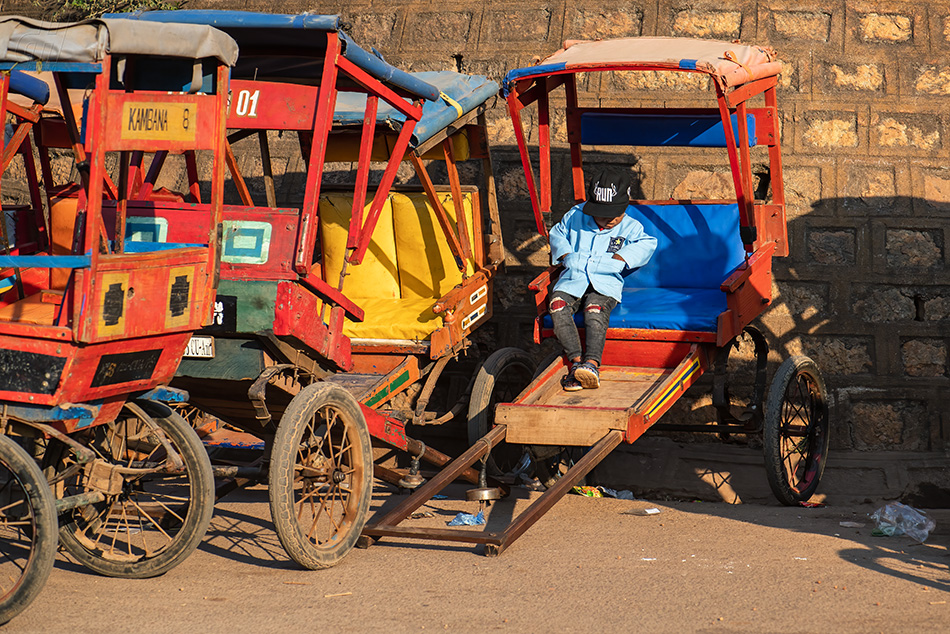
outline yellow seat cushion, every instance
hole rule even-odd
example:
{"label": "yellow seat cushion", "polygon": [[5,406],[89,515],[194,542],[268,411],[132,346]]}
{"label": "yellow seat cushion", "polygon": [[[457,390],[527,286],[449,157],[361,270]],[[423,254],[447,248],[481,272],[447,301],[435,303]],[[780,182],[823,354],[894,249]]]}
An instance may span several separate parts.
{"label": "yellow seat cushion", "polygon": [[[343,287],[345,293],[350,299],[375,298],[396,299],[400,297],[391,201],[387,199],[383,207],[369,247],[361,264],[347,266],[347,275]],[[346,251],[346,241],[352,210],[352,194],[330,194],[321,195],[319,205],[321,240],[324,258],[325,280],[333,286],[337,286]],[[364,208],[364,220],[369,211],[372,198],[369,194],[370,201]]]}
{"label": "yellow seat cushion", "polygon": [[[431,298],[437,300],[462,281],[462,276],[436,215],[424,193],[395,193],[391,195],[395,228],[395,243],[398,260],[400,295],[403,299]],[[462,202],[468,233],[468,244],[473,248],[472,193],[463,193]],[[439,200],[453,224],[457,218],[452,195],[439,193]],[[472,262],[467,262],[467,273],[471,274],[474,270]]]}
{"label": "yellow seat cushion", "polygon": [[379,299],[365,298],[357,301],[365,312],[365,322],[358,323],[347,320],[344,326],[344,334],[350,338],[363,339],[391,339],[426,340],[436,330],[442,326],[442,319],[431,311],[435,299]]}
{"label": "yellow seat cushion", "polygon": [[[368,250],[361,264],[347,267],[348,273],[342,291],[365,311],[365,320],[361,323],[347,321],[343,331],[348,337],[362,339],[394,339],[427,340],[443,323],[431,310],[435,302],[463,280],[434,211],[424,192],[412,193],[390,193],[381,214]],[[325,280],[336,287],[343,260],[352,206],[352,194],[325,194],[320,197],[319,210]],[[470,245],[473,245],[473,193],[463,193],[463,208],[466,218]],[[438,194],[448,216],[454,224],[456,216],[451,194]],[[474,262],[467,262],[468,273],[474,272]]]}

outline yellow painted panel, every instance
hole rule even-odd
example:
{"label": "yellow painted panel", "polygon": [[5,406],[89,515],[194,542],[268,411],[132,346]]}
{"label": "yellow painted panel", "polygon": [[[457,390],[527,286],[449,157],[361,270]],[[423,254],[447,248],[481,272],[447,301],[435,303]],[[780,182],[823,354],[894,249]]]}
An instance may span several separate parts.
{"label": "yellow painted panel", "polygon": [[97,316],[97,336],[107,336],[120,335],[126,333],[126,321],[127,305],[126,298],[129,280],[129,273],[103,273],[98,280],[99,287],[97,294],[98,307]]}
{"label": "yellow painted panel", "polygon": [[196,139],[197,121],[197,108],[195,104],[168,102],[136,102],[128,101],[123,104],[120,134],[122,140],[159,140],[192,142]]}
{"label": "yellow painted panel", "polygon": [[170,329],[188,326],[191,319],[193,301],[195,294],[194,275],[195,271],[194,266],[173,267],[169,272],[168,286],[166,295],[167,299],[165,309],[165,326]]}

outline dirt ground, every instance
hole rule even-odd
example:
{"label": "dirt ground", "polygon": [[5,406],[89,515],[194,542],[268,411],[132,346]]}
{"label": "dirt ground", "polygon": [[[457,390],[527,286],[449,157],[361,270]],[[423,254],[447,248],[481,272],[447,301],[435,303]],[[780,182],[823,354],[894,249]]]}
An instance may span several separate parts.
{"label": "dirt ground", "polygon": [[[228,496],[217,505],[212,527],[201,548],[181,565],[161,578],[140,581],[104,578],[85,571],[61,554],[45,590],[28,610],[2,629],[6,632],[236,632],[313,631],[339,632],[500,631],[516,632],[607,631],[692,632],[946,632],[950,626],[950,511],[931,512],[939,524],[925,545],[906,538],[872,537],[869,506],[806,508],[690,502],[625,501],[568,496],[498,558],[487,558],[468,545],[384,541],[366,550],[355,550],[336,568],[313,572],[299,570],[285,555],[271,526],[265,489],[260,487]],[[435,517],[409,521],[439,528],[458,511],[475,511],[474,503],[440,499],[426,507]],[[499,527],[535,493],[517,488],[515,508],[508,500],[497,506],[489,526]],[[376,510],[399,499],[380,486],[374,498]],[[658,515],[634,516],[623,511],[651,507],[661,509]],[[867,524],[859,528],[840,526],[842,521]]]}

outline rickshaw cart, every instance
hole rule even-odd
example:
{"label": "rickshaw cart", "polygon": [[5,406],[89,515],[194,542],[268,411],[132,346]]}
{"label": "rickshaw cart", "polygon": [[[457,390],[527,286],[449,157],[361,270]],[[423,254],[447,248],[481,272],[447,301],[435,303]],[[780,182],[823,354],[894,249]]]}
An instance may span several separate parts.
{"label": "rickshaw cart", "polygon": [[[265,441],[266,448],[259,466],[219,466],[215,472],[246,482],[267,479],[272,514],[281,543],[294,560],[308,569],[334,565],[352,548],[369,513],[372,474],[407,488],[419,485],[418,459],[445,465],[451,458],[405,434],[406,424],[442,424],[479,405],[478,392],[493,391],[492,370],[518,372],[527,386],[534,368],[526,354],[488,358],[479,376],[447,411],[434,411],[432,394],[448,363],[471,349],[470,333],[491,317],[492,278],[503,258],[484,114],[485,102],[497,94],[498,85],[482,77],[449,72],[405,73],[362,49],[340,30],[337,16],[260,14],[223,11],[176,11],[133,14],[133,19],[209,23],[235,37],[242,52],[232,76],[229,144],[257,135],[267,206],[257,206],[229,146],[229,168],[243,205],[226,205],[217,323],[195,337],[194,356],[186,355],[174,384],[189,391],[191,405]],[[277,208],[267,130],[296,133],[307,172],[302,208]],[[413,455],[411,474],[373,464],[370,437]],[[486,181],[481,189],[463,184],[456,163],[470,158],[481,159]],[[352,183],[328,187],[324,173],[329,164],[355,163]],[[422,187],[393,186],[400,163],[409,160]],[[448,186],[436,186],[425,161],[434,159],[444,163]],[[467,469],[462,477],[477,483],[478,472]],[[370,186],[373,165],[381,171],[377,184]]]}
{"label": "rickshaw cart", "polygon": [[[16,112],[6,98],[10,69],[51,72],[62,111],[58,116],[30,118],[39,147],[50,214],[45,221],[27,135],[14,135],[27,163],[33,209],[16,215],[14,247],[0,261],[13,286],[0,297],[0,420],[6,433],[32,449],[52,488],[61,522],[60,542],[79,562],[104,575],[145,578],[166,572],[194,551],[207,529],[213,508],[213,480],[209,461],[195,432],[163,402],[185,401],[187,394],[167,387],[193,332],[209,320],[214,292],[223,188],[224,160],[213,160],[212,195],[196,239],[185,245],[125,240],[130,174],[144,151],[193,152],[200,149],[222,157],[229,67],[237,56],[237,46],[227,35],[208,27],[171,25],[158,27],[106,19],[56,25],[8,15],[0,19],[5,48],[0,59],[0,107]],[[81,183],[55,187],[48,169],[48,147],[71,147]],[[107,173],[107,156],[116,157],[117,182]],[[72,102],[77,87],[89,97],[81,104]]]}
{"label": "rickshaw cart", "polygon": [[[715,367],[714,403],[721,416],[718,424],[675,428],[724,433],[763,433],[768,480],[777,497],[786,505],[806,500],[814,493],[823,470],[828,446],[827,405],[823,381],[814,362],[804,356],[785,360],[771,384],[763,413],[767,345],[764,337],[750,325],[772,299],[771,258],[788,254],[776,90],[781,65],[771,50],[722,42],[674,38],[631,38],[592,42],[572,42],[536,66],[509,71],[504,86],[539,234],[546,235],[552,202],[550,95],[563,85],[566,102],[566,129],[571,159],[574,200],[586,199],[582,154],[593,146],[725,147],[736,195],[734,200],[637,200],[627,210],[659,244],[650,262],[626,276],[622,300],[610,317],[599,389],[565,393],[559,384],[568,367],[563,357],[556,358],[515,400],[496,407],[493,429],[440,474],[364,532],[366,543],[383,536],[450,540],[485,544],[487,554],[499,554],[621,442],[632,443],[651,427],[703,373]],[[502,532],[410,529],[397,525],[447,483],[502,441],[537,446],[574,446],[590,450]],[[705,73],[716,92],[717,108],[621,108],[581,106],[578,101],[577,73],[665,72]],[[749,337],[754,345],[756,377],[747,411],[738,416],[731,414],[726,361],[739,336]],[[554,335],[546,304],[559,269],[550,268],[530,284],[538,308],[535,341]],[[750,147],[765,146],[773,200],[766,202],[754,199]],[[523,109],[537,103],[539,175],[535,178],[522,121]],[[761,94],[765,105],[754,107],[748,102]]]}

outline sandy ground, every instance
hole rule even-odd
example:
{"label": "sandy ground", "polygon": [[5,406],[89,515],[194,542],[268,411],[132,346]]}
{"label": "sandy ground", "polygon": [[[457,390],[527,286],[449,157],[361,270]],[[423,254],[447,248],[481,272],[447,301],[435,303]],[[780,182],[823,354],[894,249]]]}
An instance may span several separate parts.
{"label": "sandy ground", "polygon": [[[950,511],[934,511],[939,526],[924,546],[903,538],[873,537],[867,515],[873,506],[806,508],[690,502],[625,501],[568,496],[498,558],[487,558],[468,545],[384,541],[366,550],[355,550],[336,568],[315,572],[299,570],[285,555],[271,526],[265,489],[260,487],[230,495],[218,503],[210,532],[198,552],[162,578],[141,581],[103,578],[87,572],[61,554],[45,590],[28,610],[2,629],[6,632],[330,632],[507,631],[511,632],[614,631],[677,632],[938,632],[950,631]],[[441,499],[426,506],[436,517],[409,521],[414,525],[440,527],[458,511],[475,511],[473,503]],[[499,528],[535,494],[519,488],[515,507],[508,500],[495,507],[490,526]],[[399,500],[379,485],[373,509]],[[622,512],[647,506],[661,509],[657,516],[635,516]],[[863,528],[841,527],[841,522],[868,522]]]}

